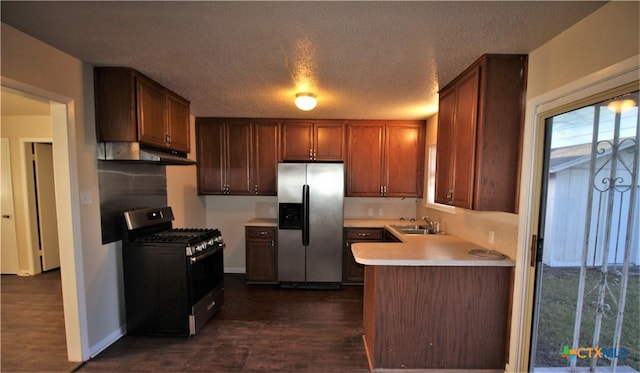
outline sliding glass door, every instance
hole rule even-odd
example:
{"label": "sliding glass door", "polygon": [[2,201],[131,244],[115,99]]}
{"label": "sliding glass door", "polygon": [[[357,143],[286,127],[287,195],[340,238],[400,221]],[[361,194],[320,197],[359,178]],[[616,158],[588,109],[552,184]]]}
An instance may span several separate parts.
{"label": "sliding glass door", "polygon": [[536,263],[536,305],[532,337],[530,370],[537,372],[582,371],[640,371],[640,219],[639,133],[638,90],[548,117],[545,123],[545,154]]}

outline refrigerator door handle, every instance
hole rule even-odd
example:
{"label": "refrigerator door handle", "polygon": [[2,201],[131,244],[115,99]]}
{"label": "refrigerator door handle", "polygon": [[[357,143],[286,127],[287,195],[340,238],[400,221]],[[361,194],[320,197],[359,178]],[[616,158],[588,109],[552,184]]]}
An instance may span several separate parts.
{"label": "refrigerator door handle", "polygon": [[309,244],[309,211],[310,211],[309,204],[309,185],[304,183],[302,190],[302,246],[308,246]]}

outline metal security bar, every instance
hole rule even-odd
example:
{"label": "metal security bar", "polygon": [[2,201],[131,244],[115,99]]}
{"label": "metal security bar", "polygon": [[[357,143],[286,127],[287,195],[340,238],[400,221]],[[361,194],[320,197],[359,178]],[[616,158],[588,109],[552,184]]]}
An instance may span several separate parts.
{"label": "metal security bar", "polygon": [[[596,301],[592,304],[595,319],[592,346],[600,346],[603,319],[615,317],[615,328],[612,348],[619,352],[623,324],[629,274],[630,253],[639,249],[632,244],[634,234],[638,234],[635,221],[637,217],[636,200],[638,191],[639,155],[638,138],[640,134],[640,111],[637,110],[638,92],[632,94],[610,100],[594,106],[592,145],[591,149],[587,214],[582,252],[577,304],[572,347],[578,350],[582,321],[585,303],[589,295],[596,294]],[[636,113],[635,136],[621,137],[621,109],[617,103],[630,97],[635,99]],[[603,110],[611,110],[612,106],[617,109],[614,116],[612,134],[607,130],[601,130],[601,115]],[[599,282],[585,294],[587,273],[589,269],[599,270]],[[617,353],[609,358],[612,373],[616,370],[618,359]],[[610,286],[611,281],[620,281],[620,292],[616,296]],[[600,357],[596,356],[591,358],[590,371],[595,371]],[[623,262],[618,263],[619,250],[623,250]],[[577,359],[571,359],[571,369],[576,367]],[[613,262],[610,262],[610,250],[614,251]]]}

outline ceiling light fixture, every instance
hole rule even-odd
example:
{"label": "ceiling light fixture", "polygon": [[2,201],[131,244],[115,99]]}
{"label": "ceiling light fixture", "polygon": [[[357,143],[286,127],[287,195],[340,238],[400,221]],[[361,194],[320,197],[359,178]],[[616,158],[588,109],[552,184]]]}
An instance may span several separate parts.
{"label": "ceiling light fixture", "polygon": [[306,92],[296,94],[295,104],[300,110],[307,111],[314,109],[317,104],[316,95],[312,93]]}
{"label": "ceiling light fixture", "polygon": [[623,99],[621,100],[617,100],[610,102],[607,106],[607,108],[611,111],[615,113],[621,113],[630,110],[638,105],[636,103],[633,99]]}

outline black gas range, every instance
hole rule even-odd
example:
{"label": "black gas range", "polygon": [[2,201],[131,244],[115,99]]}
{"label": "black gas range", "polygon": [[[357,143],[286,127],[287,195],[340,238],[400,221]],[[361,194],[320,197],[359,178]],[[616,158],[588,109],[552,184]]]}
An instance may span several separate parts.
{"label": "black gas range", "polygon": [[123,257],[127,329],[128,333],[187,336],[195,334],[211,317],[217,313],[224,302],[223,257],[224,242],[220,231],[216,229],[198,228],[172,228],[174,217],[170,207],[161,207],[128,211],[124,213],[127,231],[123,243]]}

